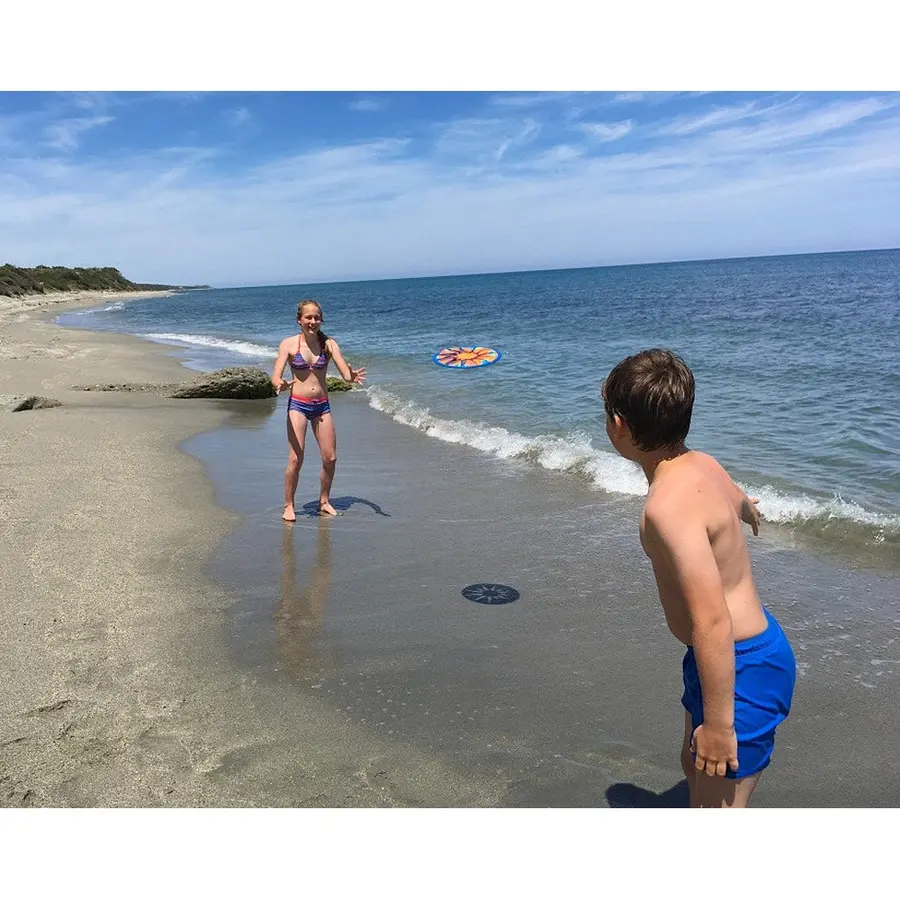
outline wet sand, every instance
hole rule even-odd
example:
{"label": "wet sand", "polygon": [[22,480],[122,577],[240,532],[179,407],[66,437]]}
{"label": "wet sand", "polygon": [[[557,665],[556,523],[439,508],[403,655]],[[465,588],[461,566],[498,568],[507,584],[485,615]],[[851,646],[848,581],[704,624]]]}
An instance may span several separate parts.
{"label": "wet sand", "polygon": [[[463,768],[500,777],[502,806],[676,805],[685,799],[678,760],[682,729],[680,647],[665,628],[650,570],[637,542],[638,498],[606,496],[567,477],[430,439],[370,409],[361,395],[343,395],[333,400],[341,453],[332,501],[346,515],[329,521],[308,514],[286,529],[278,520],[284,413],[280,407],[267,418],[245,416],[187,443],[211,471],[220,502],[245,516],[215,557],[211,573],[242,596],[226,635],[234,661],[272,683],[272,690],[316,694],[352,723]],[[784,532],[767,526],[750,544],[761,595],[783,623],[795,647],[800,672],[792,716],[779,730],[775,757],[754,798],[755,806],[896,806],[900,795],[889,761],[900,720],[896,705],[900,581],[896,573],[844,567],[789,545]],[[466,601],[461,589],[478,582],[502,583],[519,590],[520,598],[504,606]],[[313,444],[301,478],[298,508],[316,501],[318,465]]]}
{"label": "wet sand", "polygon": [[[312,516],[319,467],[311,438],[298,496],[298,523],[280,522],[285,400],[239,403],[169,400],[151,395],[78,393],[71,384],[188,378],[171,350],[132,338],[69,330],[30,319],[1,325],[0,393],[43,393],[64,400],[61,408],[1,415],[4,436],[1,601],[3,655],[12,662],[0,696],[0,806],[660,806],[685,802],[677,754],[681,739],[680,648],[666,630],[636,535],[637,499],[603,495],[563,476],[440,442],[390,421],[355,394],[333,396],[340,455],[332,502],[345,514],[333,520]],[[800,670],[793,714],[779,731],[775,759],[754,797],[756,806],[896,806],[900,799],[890,760],[900,719],[896,704],[899,582],[895,574],[849,568],[787,545],[783,533],[765,530],[751,545],[761,592],[793,640]],[[465,600],[462,588],[481,582],[509,584],[520,597],[500,606]]]}
{"label": "wet sand", "polygon": [[274,696],[255,674],[226,657],[221,638],[240,598],[208,579],[203,567],[239,518],[216,504],[211,484],[199,461],[179,451],[182,440],[223,423],[229,414],[223,403],[171,400],[150,395],[79,393],[70,387],[100,381],[173,381],[193,375],[174,360],[172,350],[129,337],[61,329],[18,310],[0,322],[0,394],[41,394],[62,400],[61,408],[0,413],[3,442],[0,473],[0,653],[5,661],[0,700],[0,806],[296,806],[489,805],[498,801],[497,785],[444,765],[415,750],[352,727],[313,696]]}

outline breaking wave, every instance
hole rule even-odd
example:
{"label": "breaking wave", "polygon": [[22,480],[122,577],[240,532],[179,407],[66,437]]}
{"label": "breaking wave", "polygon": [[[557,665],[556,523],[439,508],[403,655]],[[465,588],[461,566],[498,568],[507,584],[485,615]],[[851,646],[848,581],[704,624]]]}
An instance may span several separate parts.
{"label": "breaking wave", "polygon": [[[564,437],[546,435],[528,436],[499,427],[463,419],[456,420],[437,417],[426,408],[402,399],[383,389],[372,387],[367,390],[370,405],[398,422],[421,431],[429,436],[446,442],[466,445],[503,459],[523,459],[548,470],[563,472],[586,480],[598,489],[611,493],[639,496],[646,494],[647,484],[639,467],[611,451],[594,447],[588,435],[574,431]],[[751,496],[759,498],[759,510],[766,521],[796,528],[808,533],[874,543],[900,546],[900,516],[873,512],[837,495],[828,499],[784,492],[764,484],[745,483],[740,486]]]}
{"label": "breaking wave", "polygon": [[221,339],[212,336],[177,333],[151,333],[142,336],[152,341],[175,344],[181,346],[196,347],[226,351],[251,358],[274,357],[278,349],[247,341]]}

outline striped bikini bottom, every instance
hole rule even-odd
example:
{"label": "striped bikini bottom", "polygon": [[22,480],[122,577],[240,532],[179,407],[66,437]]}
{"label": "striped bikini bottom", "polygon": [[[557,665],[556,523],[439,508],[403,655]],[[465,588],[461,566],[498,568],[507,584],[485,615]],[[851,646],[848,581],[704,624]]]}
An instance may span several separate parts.
{"label": "striped bikini bottom", "polygon": [[297,411],[303,413],[308,421],[312,421],[330,412],[330,405],[327,397],[313,398],[300,398],[291,396],[288,407],[288,414],[293,411]]}

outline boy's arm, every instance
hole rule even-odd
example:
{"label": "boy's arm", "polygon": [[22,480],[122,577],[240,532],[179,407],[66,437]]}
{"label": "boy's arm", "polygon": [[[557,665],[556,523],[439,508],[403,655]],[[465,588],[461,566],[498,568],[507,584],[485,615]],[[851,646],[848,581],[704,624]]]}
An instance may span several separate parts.
{"label": "boy's arm", "polygon": [[734,728],[734,646],[731,617],[727,607],[721,579],[704,522],[697,512],[657,505],[653,510],[647,510],[645,532],[650,539],[647,544],[654,565],[669,571],[684,601],[691,628],[691,639],[700,679],[703,702],[703,723],[695,731],[696,767],[711,775],[725,775],[727,765],[737,770],[737,744]]}
{"label": "boy's arm", "polygon": [[758,536],[761,517],[758,508],[759,498],[750,498],[742,489],[737,488],[741,495],[740,504],[740,517],[742,521],[750,525],[754,536]]}
{"label": "boy's arm", "polygon": [[758,536],[761,517],[759,510],[758,510],[759,498],[751,498],[746,493],[731,477],[726,471],[733,489],[739,517],[741,521],[751,526],[754,536]]}

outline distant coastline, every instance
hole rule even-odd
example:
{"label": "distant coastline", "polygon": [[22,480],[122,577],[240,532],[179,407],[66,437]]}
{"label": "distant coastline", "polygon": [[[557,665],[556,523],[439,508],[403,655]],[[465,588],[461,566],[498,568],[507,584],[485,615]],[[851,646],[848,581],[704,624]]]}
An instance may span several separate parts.
{"label": "distant coastline", "polygon": [[207,289],[210,285],[172,285],[136,283],[124,277],[116,267],[85,267],[39,266],[28,268],[18,267],[8,263],[0,267],[0,296],[17,297],[28,295],[90,291],[118,292],[181,291]]}

